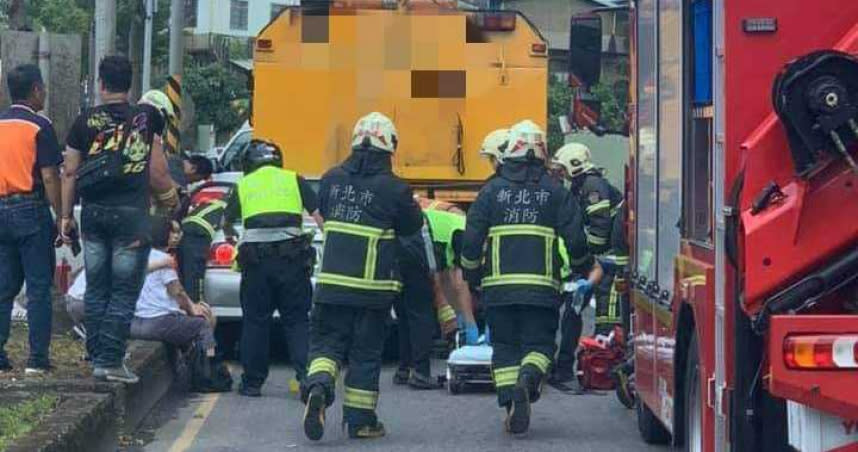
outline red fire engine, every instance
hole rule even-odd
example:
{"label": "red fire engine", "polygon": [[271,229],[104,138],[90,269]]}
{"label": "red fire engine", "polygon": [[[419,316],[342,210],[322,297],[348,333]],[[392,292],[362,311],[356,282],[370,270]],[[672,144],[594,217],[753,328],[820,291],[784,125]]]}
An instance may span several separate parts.
{"label": "red fire engine", "polygon": [[628,232],[632,253],[631,292],[639,430],[646,442],[672,442],[694,451],[858,451],[858,169],[855,165],[858,129],[858,2],[841,0],[752,0],[635,0],[630,3],[631,72],[630,159],[627,182]]}

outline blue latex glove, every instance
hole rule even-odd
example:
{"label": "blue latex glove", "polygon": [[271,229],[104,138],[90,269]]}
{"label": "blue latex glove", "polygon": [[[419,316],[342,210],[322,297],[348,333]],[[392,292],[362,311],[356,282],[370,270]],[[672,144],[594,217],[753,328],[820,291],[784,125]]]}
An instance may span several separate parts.
{"label": "blue latex glove", "polygon": [[589,302],[593,294],[594,288],[592,283],[588,280],[583,278],[576,281],[576,295],[580,297],[585,305]]}
{"label": "blue latex glove", "polygon": [[478,345],[479,341],[479,331],[477,325],[473,323],[465,323],[465,339],[467,345]]}

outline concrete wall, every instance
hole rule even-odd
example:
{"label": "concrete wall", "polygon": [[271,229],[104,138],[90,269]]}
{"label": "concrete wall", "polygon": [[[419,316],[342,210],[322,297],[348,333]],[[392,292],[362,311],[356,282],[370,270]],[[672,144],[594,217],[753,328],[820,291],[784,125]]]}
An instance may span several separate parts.
{"label": "concrete wall", "polygon": [[589,11],[601,5],[588,0],[507,0],[503,3],[505,8],[521,11],[542,33],[548,39],[550,48],[568,50],[569,44],[569,28],[572,15]]}
{"label": "concrete wall", "polygon": [[[50,80],[46,80],[47,84],[49,109],[48,116],[53,122],[60,141],[64,143],[67,132],[79,111],[81,98],[81,38],[77,35],[48,34],[50,46],[48,58],[50,70]],[[0,108],[6,108],[10,102],[5,76],[7,71],[20,64],[30,63],[38,64],[39,33],[10,31],[1,31],[0,36],[0,61],[2,61],[2,89],[0,89]]]}

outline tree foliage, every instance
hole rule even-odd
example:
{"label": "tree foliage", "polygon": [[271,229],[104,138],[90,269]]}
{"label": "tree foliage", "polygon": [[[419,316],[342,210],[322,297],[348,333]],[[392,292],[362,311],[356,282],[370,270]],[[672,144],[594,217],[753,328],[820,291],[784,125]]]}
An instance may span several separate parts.
{"label": "tree foliage", "polygon": [[613,131],[620,131],[625,129],[627,123],[628,83],[620,81],[611,85],[600,83],[591,88],[591,93],[600,101],[600,124],[608,130]]}
{"label": "tree foliage", "polygon": [[184,88],[190,95],[194,103],[198,124],[213,124],[217,132],[231,131],[238,128],[245,119],[246,111],[241,105],[245,105],[249,95],[245,80],[239,75],[218,63],[213,63],[204,65],[186,67],[184,78]]}
{"label": "tree foliage", "polygon": [[549,151],[552,153],[564,144],[564,136],[560,127],[559,122],[560,116],[569,115],[570,104],[572,97],[572,90],[567,83],[558,80],[552,77],[550,80],[548,90],[548,141]]}
{"label": "tree foliage", "polygon": [[76,0],[31,0],[30,5],[31,16],[35,30],[41,30],[43,26],[48,32],[67,34],[80,34],[84,40],[88,33],[92,19],[92,6],[85,2],[80,2]]}

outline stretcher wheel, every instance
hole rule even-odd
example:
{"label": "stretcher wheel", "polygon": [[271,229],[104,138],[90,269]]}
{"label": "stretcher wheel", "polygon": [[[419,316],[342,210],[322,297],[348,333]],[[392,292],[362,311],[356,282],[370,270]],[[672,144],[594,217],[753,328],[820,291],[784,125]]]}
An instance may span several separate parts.
{"label": "stretcher wheel", "polygon": [[464,389],[464,383],[456,381],[449,381],[447,386],[448,388],[448,392],[452,395],[457,395],[462,393]]}

